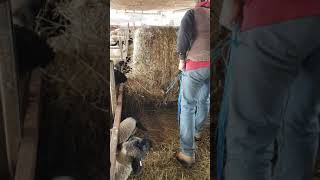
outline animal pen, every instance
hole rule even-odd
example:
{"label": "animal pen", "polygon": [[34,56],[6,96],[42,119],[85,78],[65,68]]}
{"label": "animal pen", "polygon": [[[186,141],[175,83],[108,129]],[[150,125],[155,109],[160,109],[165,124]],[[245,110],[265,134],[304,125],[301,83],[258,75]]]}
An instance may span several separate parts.
{"label": "animal pen", "polygon": [[[113,112],[113,124],[112,133],[110,141],[110,154],[111,166],[110,173],[115,174],[114,169],[116,158],[116,153],[117,137],[119,122],[127,117],[134,117],[144,126],[146,130],[137,129],[136,136],[142,137],[146,135],[151,139],[153,146],[142,162],[143,168],[141,174],[129,176],[129,179],[198,179],[209,179],[215,176],[210,173],[210,127],[213,121],[211,116],[204,130],[203,138],[197,145],[197,152],[196,156],[197,162],[194,168],[190,171],[183,168],[176,160],[173,154],[179,150],[179,129],[177,119],[177,102],[179,90],[178,71],[178,58],[176,54],[176,43],[178,27],[181,19],[185,12],[194,6],[194,1],[190,0],[172,1],[132,1],[122,0],[120,1],[111,1],[111,12],[110,51],[111,64],[117,64],[122,61],[124,66],[118,67],[110,67],[111,77],[110,89],[111,93],[111,101]],[[122,71],[127,77],[127,81],[119,86],[115,86],[113,82],[113,68]],[[128,39],[134,42],[130,44]]]}

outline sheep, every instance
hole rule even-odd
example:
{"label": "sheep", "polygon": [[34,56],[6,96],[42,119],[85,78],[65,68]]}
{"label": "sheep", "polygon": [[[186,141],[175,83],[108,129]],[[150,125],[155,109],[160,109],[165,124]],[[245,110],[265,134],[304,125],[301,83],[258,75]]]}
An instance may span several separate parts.
{"label": "sheep", "polygon": [[142,169],[142,161],[146,154],[150,149],[152,145],[151,141],[147,138],[140,138],[133,135],[136,129],[137,122],[133,117],[128,117],[120,123],[119,131],[119,135],[116,159],[115,174],[115,180],[127,180],[131,174],[136,175],[140,173]]}

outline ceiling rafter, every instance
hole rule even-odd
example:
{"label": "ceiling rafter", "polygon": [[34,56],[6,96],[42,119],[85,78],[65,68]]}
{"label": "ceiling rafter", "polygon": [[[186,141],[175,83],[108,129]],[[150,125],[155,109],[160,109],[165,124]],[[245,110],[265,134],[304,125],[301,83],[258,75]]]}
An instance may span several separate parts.
{"label": "ceiling rafter", "polygon": [[110,3],[112,9],[125,10],[141,10],[145,11],[150,10],[175,10],[180,9],[189,8],[194,6],[194,0],[111,0]]}

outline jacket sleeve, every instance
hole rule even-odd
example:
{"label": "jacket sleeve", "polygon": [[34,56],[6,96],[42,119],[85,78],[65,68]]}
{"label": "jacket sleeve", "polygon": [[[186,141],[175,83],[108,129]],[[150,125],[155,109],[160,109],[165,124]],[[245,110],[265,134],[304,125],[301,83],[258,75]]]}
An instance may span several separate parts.
{"label": "jacket sleeve", "polygon": [[182,18],[180,27],[178,32],[177,41],[177,52],[179,55],[179,59],[184,60],[186,59],[186,53],[191,47],[192,42],[195,35],[195,29],[194,14],[193,10],[188,10],[190,11],[187,11],[183,18]]}

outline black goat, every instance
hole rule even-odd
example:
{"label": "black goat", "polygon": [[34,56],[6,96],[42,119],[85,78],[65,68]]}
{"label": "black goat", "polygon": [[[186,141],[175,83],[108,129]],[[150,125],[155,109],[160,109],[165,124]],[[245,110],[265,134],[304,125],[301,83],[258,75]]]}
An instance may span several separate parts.
{"label": "black goat", "polygon": [[36,33],[24,27],[21,27],[17,25],[14,25],[14,36],[15,52],[19,70],[26,70],[28,71],[33,69],[37,67],[44,67],[54,59],[55,55],[55,54],[52,48],[47,44],[46,40],[37,35]]}
{"label": "black goat", "polygon": [[127,81],[127,76],[126,78],[125,74],[120,71],[116,69],[114,69],[114,72],[116,85],[120,85],[118,84],[123,83]]}

